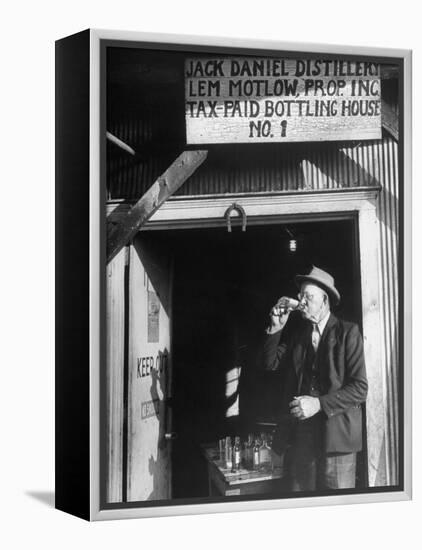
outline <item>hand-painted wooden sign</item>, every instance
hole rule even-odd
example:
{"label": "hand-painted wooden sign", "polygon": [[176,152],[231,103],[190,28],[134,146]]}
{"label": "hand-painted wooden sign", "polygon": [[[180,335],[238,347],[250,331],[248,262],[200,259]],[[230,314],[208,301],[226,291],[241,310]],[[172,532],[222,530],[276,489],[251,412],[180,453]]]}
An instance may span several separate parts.
{"label": "hand-painted wooden sign", "polygon": [[379,63],[316,59],[242,58],[190,58],[185,61],[185,98],[186,136],[188,144],[315,141],[381,139],[381,84]]}

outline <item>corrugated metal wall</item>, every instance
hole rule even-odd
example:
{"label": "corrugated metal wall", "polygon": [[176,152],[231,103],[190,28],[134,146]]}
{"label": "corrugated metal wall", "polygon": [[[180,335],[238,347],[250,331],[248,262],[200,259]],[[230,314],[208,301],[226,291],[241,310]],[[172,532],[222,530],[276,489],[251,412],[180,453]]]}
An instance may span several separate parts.
{"label": "corrugated metal wall", "polygon": [[[316,143],[304,145],[233,145],[210,147],[207,160],[179,190],[178,195],[201,195],[239,193],[297,191],[346,188],[378,185],[383,164],[388,163],[387,151],[383,145],[389,141],[381,142]],[[108,191],[109,199],[138,199],[177,156],[177,152],[168,151],[160,155],[151,155],[146,161],[134,162],[126,155],[112,159],[109,164]],[[125,133],[121,130],[115,133],[120,136]],[[126,126],[128,132],[131,126]]]}

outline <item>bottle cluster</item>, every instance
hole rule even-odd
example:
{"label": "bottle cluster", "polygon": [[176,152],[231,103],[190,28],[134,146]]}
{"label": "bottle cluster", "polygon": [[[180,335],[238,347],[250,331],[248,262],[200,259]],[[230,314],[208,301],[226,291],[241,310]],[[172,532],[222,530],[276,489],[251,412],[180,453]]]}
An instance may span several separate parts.
{"label": "bottle cluster", "polygon": [[244,469],[249,470],[271,470],[273,466],[272,434],[263,432],[258,435],[252,433],[248,434],[247,438],[242,440],[240,436],[231,437],[227,436],[219,441],[220,462],[224,465],[225,469],[228,469],[234,472]]}

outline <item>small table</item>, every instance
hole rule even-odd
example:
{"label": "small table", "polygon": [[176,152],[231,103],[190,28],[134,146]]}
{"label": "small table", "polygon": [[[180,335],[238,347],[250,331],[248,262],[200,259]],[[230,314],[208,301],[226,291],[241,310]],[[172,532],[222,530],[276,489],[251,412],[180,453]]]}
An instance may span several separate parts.
{"label": "small table", "polygon": [[215,444],[207,444],[201,446],[203,454],[206,460],[208,469],[209,495],[221,495],[225,496],[240,495],[262,494],[271,493],[277,490],[283,477],[283,471],[282,467],[273,468],[269,467],[264,467],[259,470],[249,470],[242,468],[234,472],[230,469],[226,468],[225,462],[221,459],[219,450]]}

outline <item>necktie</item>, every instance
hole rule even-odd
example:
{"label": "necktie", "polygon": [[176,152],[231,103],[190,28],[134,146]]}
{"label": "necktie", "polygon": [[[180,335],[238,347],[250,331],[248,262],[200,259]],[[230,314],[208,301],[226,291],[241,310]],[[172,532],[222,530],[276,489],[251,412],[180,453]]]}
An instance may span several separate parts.
{"label": "necktie", "polygon": [[311,335],[312,346],[315,352],[317,351],[320,340],[320,334],[318,326],[316,323],[313,323],[312,336]]}

